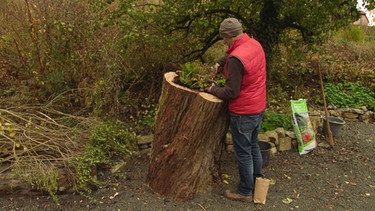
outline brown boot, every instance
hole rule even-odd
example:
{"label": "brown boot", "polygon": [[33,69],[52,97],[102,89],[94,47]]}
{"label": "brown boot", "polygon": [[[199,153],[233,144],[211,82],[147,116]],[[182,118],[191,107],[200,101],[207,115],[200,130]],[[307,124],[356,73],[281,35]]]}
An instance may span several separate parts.
{"label": "brown boot", "polygon": [[227,190],[224,192],[224,196],[229,199],[239,201],[248,202],[246,203],[251,203],[253,199],[252,196],[245,196],[240,194],[236,191],[232,190]]}

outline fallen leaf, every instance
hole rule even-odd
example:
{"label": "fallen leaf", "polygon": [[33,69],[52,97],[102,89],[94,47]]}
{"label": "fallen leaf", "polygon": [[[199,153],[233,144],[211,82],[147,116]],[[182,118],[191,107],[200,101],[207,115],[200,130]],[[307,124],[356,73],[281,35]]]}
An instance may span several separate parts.
{"label": "fallen leaf", "polygon": [[10,136],[12,138],[14,138],[16,136],[16,132],[14,131],[10,131],[9,137]]}
{"label": "fallen leaf", "polygon": [[288,178],[286,179],[291,179],[291,177],[285,174],[284,173],[284,177]]}
{"label": "fallen leaf", "polygon": [[109,197],[110,199],[114,199],[118,194],[119,196],[119,193],[117,191],[114,195]]}
{"label": "fallen leaf", "polygon": [[230,179],[230,175],[227,174],[223,174],[221,175],[222,179]]}
{"label": "fallen leaf", "polygon": [[276,181],[272,179],[270,179],[270,185],[272,185],[276,184]]}
{"label": "fallen leaf", "polygon": [[293,200],[289,198],[285,198],[287,199],[283,199],[282,201],[284,204],[288,204],[292,203]]}
{"label": "fallen leaf", "polygon": [[327,206],[328,209],[333,209],[333,205],[330,204],[328,205]]}

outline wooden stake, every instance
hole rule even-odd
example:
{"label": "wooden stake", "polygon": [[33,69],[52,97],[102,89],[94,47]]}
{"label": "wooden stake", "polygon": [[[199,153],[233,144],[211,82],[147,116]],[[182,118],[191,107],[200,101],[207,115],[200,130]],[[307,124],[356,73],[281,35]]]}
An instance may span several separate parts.
{"label": "wooden stake", "polygon": [[330,128],[329,119],[329,115],[327,107],[325,95],[323,82],[321,70],[320,66],[320,62],[318,60],[317,62],[317,68],[319,72],[320,82],[321,89],[322,93],[322,96],[324,104],[324,109],[326,118],[325,119],[327,128],[327,132],[328,136],[326,138],[330,145],[333,147],[334,143],[333,140],[333,136]]}

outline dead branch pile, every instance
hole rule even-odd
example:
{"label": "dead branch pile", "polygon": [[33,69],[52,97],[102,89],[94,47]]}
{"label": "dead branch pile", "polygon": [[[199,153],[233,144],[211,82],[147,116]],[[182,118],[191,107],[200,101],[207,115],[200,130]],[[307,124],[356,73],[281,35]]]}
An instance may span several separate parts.
{"label": "dead branch pile", "polygon": [[5,109],[0,109],[0,174],[16,169],[23,172],[20,174],[26,174],[31,172],[29,171],[39,172],[54,171],[54,169],[66,166],[69,158],[73,156],[77,156],[84,149],[87,142],[90,126],[93,121],[87,118],[79,117],[67,114],[53,109],[46,106],[19,106]]}

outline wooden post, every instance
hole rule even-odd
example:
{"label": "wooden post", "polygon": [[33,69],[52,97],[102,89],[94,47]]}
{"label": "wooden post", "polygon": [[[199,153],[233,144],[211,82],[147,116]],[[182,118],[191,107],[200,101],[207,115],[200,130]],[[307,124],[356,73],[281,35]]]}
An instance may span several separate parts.
{"label": "wooden post", "polygon": [[319,72],[320,82],[321,89],[322,93],[323,103],[324,103],[325,119],[327,128],[327,132],[328,136],[325,138],[327,138],[330,145],[333,146],[334,146],[333,137],[330,127],[329,120],[329,115],[328,111],[327,106],[325,95],[323,82],[321,70],[319,60],[317,66]]}
{"label": "wooden post", "polygon": [[146,182],[152,190],[162,195],[166,195],[176,201],[184,201],[193,199],[197,192],[206,192],[211,190],[215,182],[219,180],[219,161],[228,127],[228,117],[227,106],[223,101],[212,95],[207,93],[192,90],[177,84],[178,76],[175,72],[169,72],[164,74],[162,92],[159,101],[158,113],[155,122],[155,129],[150,158],[150,163]]}

